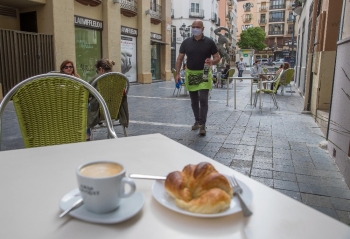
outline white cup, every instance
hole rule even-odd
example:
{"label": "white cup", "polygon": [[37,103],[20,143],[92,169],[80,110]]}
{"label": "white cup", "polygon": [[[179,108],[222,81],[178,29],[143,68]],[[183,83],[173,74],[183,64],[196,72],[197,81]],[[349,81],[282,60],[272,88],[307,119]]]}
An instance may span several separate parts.
{"label": "white cup", "polygon": [[[131,196],[135,192],[136,188],[135,183],[130,179],[125,177],[126,170],[124,166],[118,163],[109,161],[96,161],[79,166],[76,172],[79,189],[84,203],[84,207],[89,211],[96,213],[106,213],[117,209],[121,198],[125,198]],[[125,184],[130,185],[130,191],[125,194]]]}

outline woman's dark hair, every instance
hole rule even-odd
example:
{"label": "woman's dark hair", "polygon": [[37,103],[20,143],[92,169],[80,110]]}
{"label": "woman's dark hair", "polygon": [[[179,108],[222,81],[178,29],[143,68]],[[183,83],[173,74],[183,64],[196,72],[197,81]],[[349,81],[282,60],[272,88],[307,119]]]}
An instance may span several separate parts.
{"label": "woman's dark hair", "polygon": [[105,72],[110,71],[112,71],[113,66],[115,65],[115,62],[111,60],[107,59],[103,58],[105,59],[101,59],[96,62],[95,66],[98,70],[100,68],[104,69]]}
{"label": "woman's dark hair", "polygon": [[283,68],[285,70],[290,68],[290,66],[288,62],[286,62],[282,65],[284,65]]}
{"label": "woman's dark hair", "polygon": [[284,64],[281,64],[279,68],[283,68],[284,66]]}
{"label": "woman's dark hair", "polygon": [[75,69],[74,64],[73,62],[69,60],[64,60],[66,61],[63,61],[60,67],[60,73],[66,74],[65,73],[63,70],[66,65],[70,63],[71,65],[72,63],[73,68],[72,75],[76,77],[77,77],[81,78],[80,77],[78,73],[76,73]]}

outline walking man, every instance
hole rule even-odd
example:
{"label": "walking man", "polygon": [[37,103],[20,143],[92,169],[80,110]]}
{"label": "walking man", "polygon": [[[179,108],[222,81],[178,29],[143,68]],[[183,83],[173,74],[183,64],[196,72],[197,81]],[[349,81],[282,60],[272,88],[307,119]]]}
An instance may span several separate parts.
{"label": "walking man", "polygon": [[[176,82],[181,79],[180,74],[180,68],[185,56],[187,57],[187,67],[185,76],[186,88],[190,95],[191,100],[191,104],[195,119],[195,122],[191,130],[196,130],[200,129],[200,135],[206,135],[206,127],[205,127],[208,109],[208,102],[209,90],[212,89],[212,77],[211,66],[216,64],[220,61],[220,57],[216,45],[213,40],[203,35],[204,26],[202,20],[195,20],[192,24],[192,37],[185,39],[181,44],[178,57],[176,63],[176,75],[175,80]],[[209,69],[208,77],[203,78],[203,72],[204,64],[208,64],[210,71]]]}
{"label": "walking man", "polygon": [[238,77],[242,77],[243,75],[243,71],[246,70],[246,66],[245,62],[244,62],[242,57],[241,57],[239,62],[237,63],[237,67],[239,72]]}

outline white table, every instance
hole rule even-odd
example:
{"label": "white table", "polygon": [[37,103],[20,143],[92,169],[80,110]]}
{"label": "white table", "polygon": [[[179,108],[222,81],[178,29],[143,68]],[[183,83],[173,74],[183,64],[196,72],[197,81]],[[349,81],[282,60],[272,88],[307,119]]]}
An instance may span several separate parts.
{"label": "white table", "polygon": [[[176,142],[159,134],[149,135],[87,142],[54,146],[0,152],[0,186],[1,190],[0,219],[0,238],[34,239],[79,238],[87,239],[92,238],[182,238],[224,238],[273,239],[310,238],[325,239],[334,238],[341,239],[350,238],[350,227],[327,216],[247,177]],[[122,162],[127,168],[127,173],[138,173],[158,175],[166,175],[169,171],[180,170],[189,163],[196,164],[203,161],[211,162],[221,173],[233,174],[253,191],[253,201],[249,208],[254,212],[250,218],[244,218],[241,212],[227,217],[209,219],[192,217],[176,213],[162,206],[152,197],[151,188],[153,181],[147,180],[135,180],[138,190],[145,195],[146,201],[142,211],[134,217],[120,224],[106,225],[89,223],[67,216],[61,219],[57,218],[60,212],[59,202],[64,194],[77,187],[75,169],[81,164],[96,160],[110,160]]]}

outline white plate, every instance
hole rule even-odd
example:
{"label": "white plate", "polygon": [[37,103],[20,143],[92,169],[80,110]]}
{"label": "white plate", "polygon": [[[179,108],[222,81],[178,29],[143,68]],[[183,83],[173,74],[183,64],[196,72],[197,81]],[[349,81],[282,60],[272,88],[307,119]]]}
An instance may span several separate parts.
{"label": "white plate", "polygon": [[[166,191],[164,185],[164,181],[156,180],[152,187],[152,193],[154,198],[162,205],[173,211],[183,214],[195,217],[211,218],[227,216],[241,211],[242,209],[239,202],[238,198],[234,196],[231,200],[230,208],[222,212],[214,214],[207,214],[193,213],[186,210],[180,208],[176,205],[174,200]],[[251,190],[241,181],[237,180],[244,192],[240,195],[244,201],[248,207],[252,201],[253,195]]]}
{"label": "white plate", "polygon": [[[145,198],[144,200],[144,195],[140,192],[136,192],[129,197],[121,199],[120,204],[118,209],[114,211],[109,213],[99,214],[93,213],[87,210],[84,206],[84,204],[69,213],[71,216],[81,220],[94,223],[109,224],[113,224],[117,223],[122,222],[132,217],[138,213],[142,208],[144,204]],[[78,187],[68,193],[61,199],[60,203],[60,207],[63,211],[67,209],[72,205],[79,199],[81,198],[80,193]]]}

